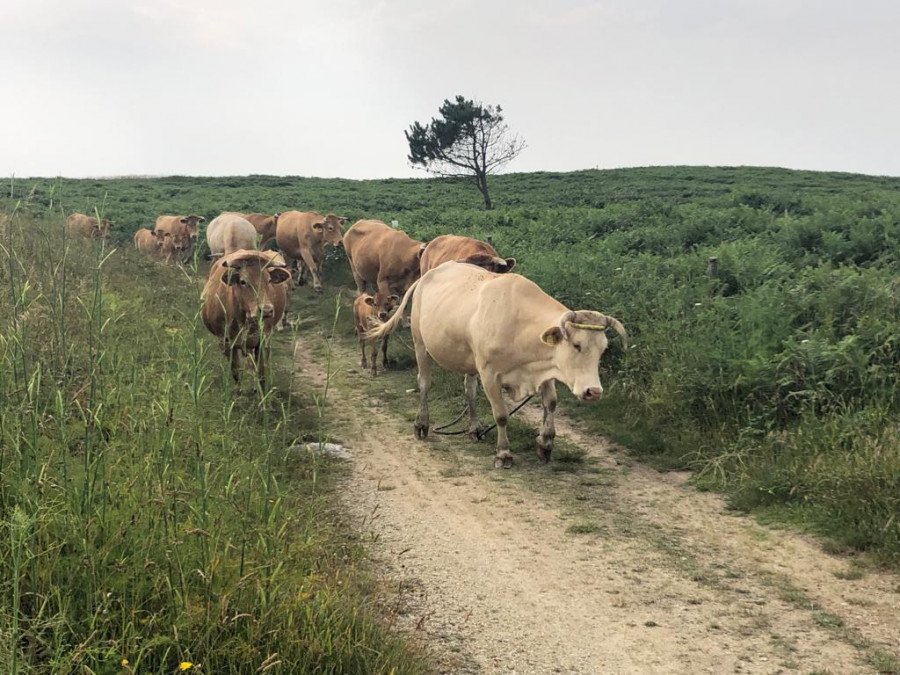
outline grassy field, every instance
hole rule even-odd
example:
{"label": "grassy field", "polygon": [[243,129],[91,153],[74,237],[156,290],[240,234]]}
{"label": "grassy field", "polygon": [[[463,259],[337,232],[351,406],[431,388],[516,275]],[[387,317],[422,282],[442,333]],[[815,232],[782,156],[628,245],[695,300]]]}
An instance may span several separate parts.
{"label": "grassy field", "polygon": [[[693,468],[700,486],[726,491],[733,504],[830,535],[836,548],[867,550],[896,565],[900,560],[900,444],[897,437],[900,312],[896,272],[900,230],[900,179],[755,168],[669,168],[498,176],[492,183],[495,211],[481,211],[477,190],[463,183],[434,180],[349,181],[284,177],[34,180],[14,182],[0,207],[35,216],[96,209],[116,221],[114,236],[128,249],[130,234],[162,213],[200,213],[209,219],[222,210],[278,211],[293,208],[399,221],[400,227],[423,239],[450,232],[492,239],[501,255],[516,257],[521,271],[572,308],[598,309],[622,319],[634,341],[626,354],[616,338],[602,365],[606,399],[588,407],[562,397],[562,409],[599,433],[607,433],[656,466]],[[323,561],[353,560],[336,531],[321,527],[329,469],[284,454],[294,437],[315,433],[317,420],[282,387],[261,405],[220,387],[222,360],[196,325],[196,297],[184,292],[194,282],[178,271],[152,269],[172,286],[149,289],[147,264],[117,253],[99,268],[92,248],[79,254],[80,278],[53,243],[62,219],[57,215],[45,225],[57,231],[28,239],[31,220],[0,239],[11,250],[1,273],[12,289],[3,299],[4,400],[3,517],[9,536],[5,557],[21,571],[4,588],[4,602],[38,602],[39,625],[63,625],[64,600],[105,621],[115,611],[101,603],[100,571],[71,561],[102,559],[110,570],[123,558],[123,590],[133,578],[170,603],[147,611],[166,616],[161,644],[153,642],[133,612],[116,639],[108,627],[89,643],[95,656],[115,638],[124,658],[146,643],[154,669],[197,653],[185,645],[224,646],[220,629],[189,642],[184,627],[228,603],[268,597],[265,583],[209,566],[220,557],[235,565],[237,541],[260,546],[242,557],[293,589],[306,574],[323,589],[323,616],[338,616],[389,650],[400,648],[353,613],[354,595],[335,594]],[[29,565],[51,570],[62,564],[95,580],[81,581],[74,599],[41,590],[13,588],[33,581]],[[224,518],[217,536],[183,535],[217,522],[181,500],[209,499],[236,514],[233,473],[254,516]],[[299,532],[284,555],[297,555],[304,563],[268,570],[263,552],[283,541],[271,535],[287,522]],[[16,644],[33,655],[63,648],[41,643],[60,631],[18,628]],[[339,252],[330,258],[326,283],[349,280]],[[234,589],[205,597],[200,570]],[[249,646],[258,636],[239,621],[225,626]],[[71,529],[85,540],[60,546],[54,537]],[[392,350],[401,365],[412,366],[412,357],[399,342]],[[66,644],[78,646],[94,630],[81,627]],[[307,603],[271,619],[292,622]],[[718,257],[718,276],[706,276],[709,256]],[[130,512],[117,510],[130,504],[141,529],[129,530]],[[146,556],[161,576],[147,582]],[[342,644],[326,658],[342,659]],[[415,654],[394,661],[415,664]],[[264,498],[274,488],[285,496]]]}
{"label": "grassy field", "polygon": [[200,270],[166,267],[143,259],[128,247],[114,251],[97,243],[65,238],[60,215],[38,218],[42,210],[31,208],[0,219],[0,462],[0,563],[6,571],[0,581],[0,673],[254,673],[259,672],[426,673],[425,657],[387,629],[379,602],[381,590],[367,571],[364,554],[333,504],[334,465],[292,445],[326,436],[320,420],[328,405],[323,393],[294,380],[288,335],[278,343],[272,367],[274,389],[261,395],[248,368],[240,389],[232,387],[222,354],[198,318]]}

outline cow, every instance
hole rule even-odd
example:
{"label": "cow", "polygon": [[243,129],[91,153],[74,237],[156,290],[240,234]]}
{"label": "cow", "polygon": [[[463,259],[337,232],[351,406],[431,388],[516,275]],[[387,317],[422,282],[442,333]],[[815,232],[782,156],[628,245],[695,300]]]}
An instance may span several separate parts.
{"label": "cow", "polygon": [[448,262],[428,272],[409,288],[391,319],[366,334],[367,339],[380,338],[395,329],[406,306],[412,296],[411,326],[418,369],[420,404],[414,427],[416,437],[426,439],[429,431],[428,395],[434,362],[448,370],[464,374],[469,418],[469,437],[478,438],[483,432],[474,407],[478,376],[481,380],[498,429],[494,467],[510,468],[513,462],[507,435],[508,410],[502,393],[516,401],[540,392],[543,406],[543,423],[536,447],[540,459],[549,461],[555,436],[556,380],[565,383],[580,401],[596,401],[602,394],[598,363],[607,346],[606,328],[613,327],[625,343],[628,335],[619,320],[592,310],[571,310],[544,292],[537,284],[518,274],[497,274],[467,263]]}
{"label": "cow", "polygon": [[359,220],[350,227],[343,237],[343,245],[350,264],[354,279],[359,293],[367,292],[367,283],[374,284],[376,289],[376,304],[381,306],[392,293],[403,294],[420,276],[420,259],[426,245],[410,237],[402,231],[395,230],[384,223],[376,220]]}
{"label": "cow", "polygon": [[275,240],[278,220],[281,214],[277,213],[273,215],[258,213],[240,213],[240,215],[250,222],[256,229],[261,238],[258,245],[258,249],[264,249],[270,242]]}
{"label": "cow", "polygon": [[[373,376],[377,376],[377,339],[366,339],[366,333],[388,319],[392,310],[400,299],[397,295],[389,295],[381,305],[377,307],[375,297],[364,292],[356,298],[353,308],[356,331],[359,339],[361,352],[361,365],[363,369],[367,368],[366,345],[369,344],[371,349],[371,372]],[[382,364],[384,369],[388,368],[387,353],[389,334],[385,334],[381,339]]]}
{"label": "cow", "polygon": [[225,354],[230,361],[231,373],[235,383],[239,382],[240,353],[253,352],[260,384],[264,386],[268,333],[281,321],[287,302],[287,291],[290,272],[280,260],[267,252],[239,250],[223,256],[214,263],[202,294],[201,318],[210,332],[222,340]]}
{"label": "cow", "polygon": [[112,222],[106,219],[102,219],[98,224],[97,218],[78,213],[74,213],[68,216],[66,223],[67,230],[72,233],[90,237],[107,237],[111,226]]}
{"label": "cow", "polygon": [[447,261],[461,261],[476,265],[495,273],[507,273],[512,271],[516,263],[515,258],[501,258],[491,244],[472,238],[456,235],[441,235],[430,241],[426,246],[422,254],[420,262],[420,270],[422,275],[431,269]]}
{"label": "cow", "polygon": [[279,215],[276,232],[276,243],[287,258],[297,262],[298,272],[297,285],[304,284],[307,268],[312,275],[314,290],[322,291],[320,272],[325,243],[337,246],[341,245],[342,228],[347,219],[331,214],[324,216],[314,211],[308,212],[288,211]]}
{"label": "cow", "polygon": [[135,232],[133,239],[135,246],[139,251],[152,258],[158,260],[165,258],[169,248],[171,248],[171,238],[162,233],[157,233],[146,228],[141,228]]}
{"label": "cow", "polygon": [[198,224],[205,222],[205,218],[197,215],[161,215],[155,221],[155,232],[167,233],[172,237],[173,257],[182,262],[190,261],[195,241],[198,235]]}
{"label": "cow", "polygon": [[206,230],[206,238],[212,257],[219,257],[240,249],[255,250],[257,246],[258,233],[255,227],[247,220],[239,214],[231,212],[221,214],[212,220]]}

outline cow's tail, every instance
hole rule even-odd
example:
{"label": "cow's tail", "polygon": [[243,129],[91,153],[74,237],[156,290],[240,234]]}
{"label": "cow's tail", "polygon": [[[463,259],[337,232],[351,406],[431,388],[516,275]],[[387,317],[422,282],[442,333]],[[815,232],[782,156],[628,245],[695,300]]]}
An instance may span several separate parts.
{"label": "cow's tail", "polygon": [[379,339],[393,332],[401,321],[405,312],[406,307],[421,279],[419,279],[411,285],[404,295],[399,305],[395,310],[393,315],[386,321],[365,332],[365,338],[369,340],[375,339]]}

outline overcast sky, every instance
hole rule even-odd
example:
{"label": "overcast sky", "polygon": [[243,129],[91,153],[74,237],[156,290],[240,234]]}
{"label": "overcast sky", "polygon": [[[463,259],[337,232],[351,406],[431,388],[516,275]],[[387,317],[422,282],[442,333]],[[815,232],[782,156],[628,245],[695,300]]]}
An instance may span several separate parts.
{"label": "overcast sky", "polygon": [[893,0],[371,0],[0,0],[0,173],[7,176],[106,176],[132,174],[234,175],[255,173],[360,178],[424,175],[408,166],[404,130],[414,121],[429,121],[444,99],[460,94],[503,107],[510,126],[528,145],[508,171],[568,170],[656,165],[758,165],[900,176],[900,2]]}

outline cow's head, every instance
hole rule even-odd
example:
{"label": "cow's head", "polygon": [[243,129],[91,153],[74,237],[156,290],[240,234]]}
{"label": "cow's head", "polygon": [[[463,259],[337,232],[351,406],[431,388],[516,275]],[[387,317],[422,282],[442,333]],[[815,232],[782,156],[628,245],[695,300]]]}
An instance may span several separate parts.
{"label": "cow's head", "polygon": [[489,271],[500,274],[511,272],[516,263],[516,258],[502,258],[485,254],[474,254],[462,260],[461,262],[475,265],[483,268]]}
{"label": "cow's head", "polygon": [[322,233],[324,243],[330,244],[336,247],[342,245],[342,237],[343,235],[342,228],[348,219],[344,217],[339,217],[333,214],[328,214],[325,218],[312,224],[313,229]]}
{"label": "cow's head", "polygon": [[576,397],[583,401],[599,400],[603,391],[599,377],[599,361],[607,347],[608,342],[604,331],[612,326],[627,345],[627,334],[623,325],[615,318],[591,310],[580,310],[576,312],[569,311],[564,314],[557,325],[548,328],[541,334],[541,341],[555,350],[553,361],[560,374],[558,378],[568,386]]}
{"label": "cow's head", "polygon": [[365,303],[374,309],[374,313],[377,317],[379,321],[384,322],[389,318],[393,311],[399,303],[400,297],[394,294],[386,295],[379,291],[374,297],[370,295],[365,296]]}
{"label": "cow's head", "polygon": [[274,258],[252,251],[252,255],[248,255],[227,259],[222,264],[224,269],[221,276],[222,282],[228,286],[233,297],[233,305],[240,314],[234,318],[252,330],[258,328],[261,322],[270,325],[275,313],[275,305],[271,287],[287,282],[292,277],[285,266],[275,263]]}

